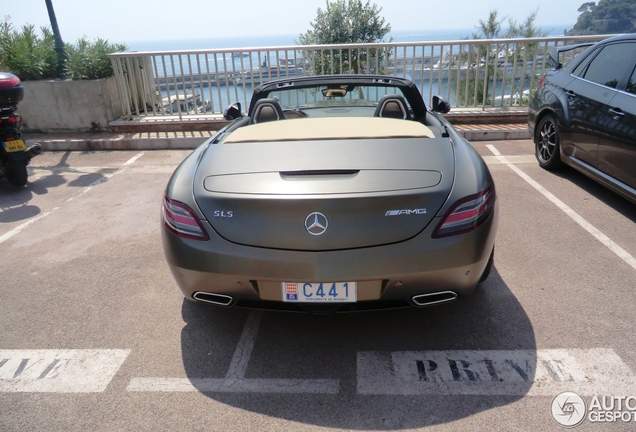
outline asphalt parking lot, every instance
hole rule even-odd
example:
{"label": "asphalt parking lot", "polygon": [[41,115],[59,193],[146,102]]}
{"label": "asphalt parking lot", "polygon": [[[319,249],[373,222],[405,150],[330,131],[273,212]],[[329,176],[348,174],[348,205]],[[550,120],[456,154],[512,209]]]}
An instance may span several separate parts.
{"label": "asphalt parking lot", "polygon": [[[636,206],[574,171],[546,172],[537,166],[530,140],[474,142],[495,177],[500,213],[494,270],[471,298],[433,308],[329,315],[310,315],[217,308],[184,301],[165,263],[159,231],[161,197],[171,173],[189,151],[48,152],[32,161],[29,187],[17,190],[0,179],[0,431],[152,431],[227,430],[282,431],[335,430],[561,430],[552,413],[553,399],[563,391],[577,392],[587,404],[586,416],[577,430],[636,430],[636,403],[601,407],[596,417],[593,396],[636,398],[636,295]],[[632,413],[612,421],[608,412]],[[578,412],[586,407],[568,404]]]}

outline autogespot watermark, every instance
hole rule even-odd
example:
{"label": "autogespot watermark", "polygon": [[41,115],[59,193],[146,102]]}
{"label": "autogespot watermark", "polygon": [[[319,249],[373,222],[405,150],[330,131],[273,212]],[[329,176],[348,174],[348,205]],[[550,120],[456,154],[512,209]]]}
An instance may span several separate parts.
{"label": "autogespot watermark", "polygon": [[551,409],[553,418],[562,426],[568,428],[572,428],[578,426],[586,420],[592,423],[604,423],[631,422],[636,423],[636,396],[593,396],[589,404],[579,395],[574,392],[563,392],[555,397],[552,402]]}

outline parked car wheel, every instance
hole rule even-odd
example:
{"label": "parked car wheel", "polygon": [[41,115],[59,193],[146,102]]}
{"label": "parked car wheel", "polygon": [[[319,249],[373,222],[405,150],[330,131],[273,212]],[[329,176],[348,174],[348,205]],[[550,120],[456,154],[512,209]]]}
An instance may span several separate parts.
{"label": "parked car wheel", "polygon": [[560,145],[559,132],[556,120],[552,115],[547,115],[541,119],[536,130],[534,139],[535,143],[535,155],[541,167],[545,169],[555,169],[563,165],[560,156]]}

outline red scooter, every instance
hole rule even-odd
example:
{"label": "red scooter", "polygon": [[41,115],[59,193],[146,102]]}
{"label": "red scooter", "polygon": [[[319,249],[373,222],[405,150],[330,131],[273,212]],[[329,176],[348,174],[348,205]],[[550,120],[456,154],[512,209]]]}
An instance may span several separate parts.
{"label": "red scooter", "polygon": [[19,78],[11,73],[0,72],[0,178],[5,177],[13,186],[20,187],[26,186],[28,175],[27,166],[32,158],[40,154],[42,149],[40,144],[35,144],[27,148],[26,144],[21,138],[21,117],[16,111],[18,102],[23,99],[24,90]]}

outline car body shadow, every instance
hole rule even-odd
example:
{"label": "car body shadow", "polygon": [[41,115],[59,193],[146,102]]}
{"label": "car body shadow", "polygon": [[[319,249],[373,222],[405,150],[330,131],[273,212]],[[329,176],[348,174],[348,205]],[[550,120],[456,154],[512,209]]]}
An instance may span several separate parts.
{"label": "car body shadow", "polygon": [[[522,398],[531,387],[536,369],[536,342],[530,319],[494,267],[489,279],[478,287],[473,295],[456,302],[436,307],[326,315],[322,316],[277,312],[258,312],[235,309],[223,309],[183,300],[182,315],[186,324],[182,331],[182,356],[186,374],[192,385],[208,397],[234,407],[274,417],[317,426],[356,430],[384,430],[419,427],[447,423],[514,402]],[[403,393],[398,389],[388,394],[372,394],[361,390],[360,353],[446,352],[460,350],[522,350],[533,353],[534,363],[526,365],[530,375],[513,396],[497,395],[421,394]],[[227,391],[212,391],[202,384],[206,378],[227,379],[226,373],[236,359],[244,325],[250,314],[261,314],[261,320],[252,350],[245,371],[245,381],[264,382],[269,379],[301,383],[306,380],[337,383],[336,392],[299,392]],[[382,380],[372,373],[364,379]]]}
{"label": "car body shadow", "polygon": [[573,168],[567,167],[550,172],[561,178],[569,181],[590,194],[605,204],[632,221],[636,223],[636,205],[625,198]]}

